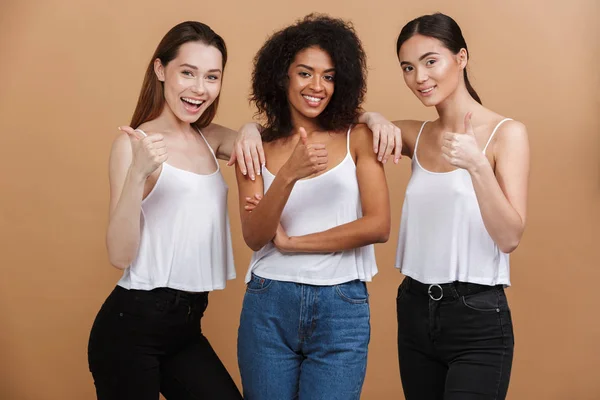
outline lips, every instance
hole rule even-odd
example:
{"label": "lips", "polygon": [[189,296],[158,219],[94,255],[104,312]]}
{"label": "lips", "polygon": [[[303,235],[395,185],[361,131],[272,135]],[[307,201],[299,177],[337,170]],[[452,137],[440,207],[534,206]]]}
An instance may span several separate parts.
{"label": "lips", "polygon": [[423,96],[428,96],[432,94],[437,87],[437,85],[436,85],[423,89],[417,89],[418,92]]}
{"label": "lips", "polygon": [[302,96],[307,104],[312,107],[318,107],[324,99],[323,97],[320,97],[308,95],[302,95]]}
{"label": "lips", "polygon": [[188,97],[181,97],[181,100],[186,110],[192,113],[196,113],[200,108],[205,101],[205,100],[196,99]]}

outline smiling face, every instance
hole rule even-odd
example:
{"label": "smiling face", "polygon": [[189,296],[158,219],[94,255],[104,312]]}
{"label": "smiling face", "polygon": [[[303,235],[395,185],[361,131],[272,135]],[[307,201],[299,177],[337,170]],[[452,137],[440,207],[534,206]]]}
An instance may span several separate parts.
{"label": "smiling face", "polygon": [[179,48],[177,56],[164,67],[159,59],[155,60],[154,67],[157,78],[164,83],[165,110],[168,110],[183,122],[195,123],[220,94],[223,70],[222,54],[218,49],[200,42],[187,42]]}
{"label": "smiling face", "polygon": [[467,64],[467,54],[465,49],[461,49],[458,54],[454,54],[437,39],[430,37],[416,34],[404,42],[400,48],[398,56],[403,72],[404,79],[406,84],[425,106],[436,106],[455,92],[459,85],[464,85],[463,71]]}
{"label": "smiling face", "polygon": [[335,69],[332,60],[328,53],[317,47],[309,47],[297,53],[288,70],[288,99],[292,120],[299,116],[306,118],[316,118],[323,112],[329,103],[334,92],[334,87]]}

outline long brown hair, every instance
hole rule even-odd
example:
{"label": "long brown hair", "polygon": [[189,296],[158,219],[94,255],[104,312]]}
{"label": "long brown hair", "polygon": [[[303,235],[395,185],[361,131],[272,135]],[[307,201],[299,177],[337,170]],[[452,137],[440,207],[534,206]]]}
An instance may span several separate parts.
{"label": "long brown hair", "polygon": [[[131,127],[136,128],[143,123],[157,118],[161,113],[165,103],[163,87],[164,83],[159,80],[154,71],[154,60],[159,59],[164,67],[177,56],[180,46],[188,42],[200,42],[216,48],[222,53],[223,71],[227,60],[227,52],[224,40],[208,26],[200,22],[194,21],[187,21],[174,26],[162,39],[152,57],[146,70],[143,83],[135,110],[130,123]],[[214,101],[193,125],[200,129],[210,125],[216,114],[220,97],[220,93]]]}

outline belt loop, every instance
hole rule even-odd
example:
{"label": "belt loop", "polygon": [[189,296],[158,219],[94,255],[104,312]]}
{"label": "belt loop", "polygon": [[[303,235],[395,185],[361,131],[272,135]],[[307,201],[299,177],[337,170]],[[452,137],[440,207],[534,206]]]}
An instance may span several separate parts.
{"label": "belt loop", "polygon": [[179,305],[181,296],[181,292],[179,291],[177,291],[176,294],[174,307],[177,307]]}
{"label": "belt loop", "polygon": [[459,286],[460,282],[458,281],[454,281],[450,286],[452,289],[452,295],[453,295],[455,299],[457,299],[461,297],[459,290]]}

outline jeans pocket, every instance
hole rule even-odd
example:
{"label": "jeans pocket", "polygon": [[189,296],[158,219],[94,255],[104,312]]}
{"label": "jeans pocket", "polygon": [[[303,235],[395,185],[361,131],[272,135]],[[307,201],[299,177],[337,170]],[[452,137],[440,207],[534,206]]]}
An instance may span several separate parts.
{"label": "jeans pocket", "polygon": [[358,280],[354,280],[349,282],[348,282],[337,285],[335,285],[335,291],[339,297],[343,300],[352,304],[363,304],[368,303],[368,291],[365,282]]}
{"label": "jeans pocket", "polygon": [[246,290],[247,293],[259,294],[267,291],[273,282],[273,280],[260,277],[254,274],[252,274],[249,282],[247,283]]}
{"label": "jeans pocket", "polygon": [[500,312],[499,292],[495,289],[491,289],[483,292],[478,293],[461,297],[461,300],[464,306],[472,310],[480,312]]}

